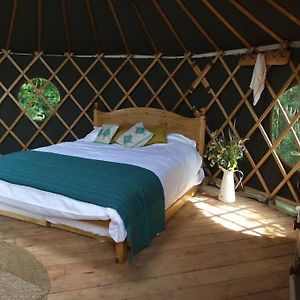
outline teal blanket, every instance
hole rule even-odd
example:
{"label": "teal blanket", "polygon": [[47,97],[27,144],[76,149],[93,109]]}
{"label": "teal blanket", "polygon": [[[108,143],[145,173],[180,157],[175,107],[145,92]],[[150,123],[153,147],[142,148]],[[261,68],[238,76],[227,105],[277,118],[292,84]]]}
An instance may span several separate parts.
{"label": "teal blanket", "polygon": [[164,229],[164,192],[159,178],[152,172],[146,169],[140,167],[124,164],[75,157],[57,154],[34,151],[28,151],[26,152],[18,152],[0,157],[0,179],[11,183],[33,187],[42,190],[59,194],[81,201],[97,205],[116,209],[123,220],[130,241],[132,246],[132,255],[136,254],[137,252],[150,243],[151,238]]}

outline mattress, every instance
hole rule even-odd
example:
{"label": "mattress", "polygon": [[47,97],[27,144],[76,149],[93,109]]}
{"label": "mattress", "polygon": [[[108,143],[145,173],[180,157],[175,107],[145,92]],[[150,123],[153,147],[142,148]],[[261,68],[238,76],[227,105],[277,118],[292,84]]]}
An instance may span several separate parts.
{"label": "mattress", "polygon": [[[101,160],[130,164],[145,168],[153,172],[160,179],[164,192],[166,209],[171,205],[193,186],[201,183],[204,177],[204,173],[201,167],[202,163],[202,159],[197,151],[195,142],[179,134],[169,134],[167,144],[156,144],[145,147],[137,148],[125,148],[117,144],[109,145],[91,142],[89,139],[83,139],[72,142],[66,142],[36,149],[34,151],[42,151],[74,156],[92,159]],[[61,224],[74,227],[89,232],[103,236],[108,236],[117,242],[121,242],[125,240],[127,234],[122,220],[116,210],[110,208],[97,206],[92,204],[82,202],[60,195],[39,190],[34,188],[13,184],[0,180],[0,209],[46,220],[55,224]],[[110,220],[109,228],[103,228],[78,221],[79,220]]]}

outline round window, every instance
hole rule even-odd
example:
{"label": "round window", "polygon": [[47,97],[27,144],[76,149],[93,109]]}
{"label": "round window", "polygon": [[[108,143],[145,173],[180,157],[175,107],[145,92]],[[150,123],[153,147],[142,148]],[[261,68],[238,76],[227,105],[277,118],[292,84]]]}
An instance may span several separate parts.
{"label": "round window", "polygon": [[18,96],[18,100],[21,105],[26,111],[29,116],[36,121],[42,121],[51,114],[52,110],[60,101],[60,95],[58,90],[54,84],[50,82],[43,78],[33,78],[30,82],[24,83],[20,88]]}
{"label": "round window", "polygon": [[289,125],[284,116],[285,113],[289,121],[293,120],[297,114],[298,116],[296,123],[292,127],[292,129],[287,132],[277,148],[275,149],[283,161],[290,165],[294,166],[300,159],[300,147],[299,143],[300,137],[300,124],[299,120],[300,102],[300,83],[291,87],[284,92],[279,98],[280,105],[277,103],[274,108],[272,116],[272,126],[271,128],[272,140],[274,143],[286,128]]}

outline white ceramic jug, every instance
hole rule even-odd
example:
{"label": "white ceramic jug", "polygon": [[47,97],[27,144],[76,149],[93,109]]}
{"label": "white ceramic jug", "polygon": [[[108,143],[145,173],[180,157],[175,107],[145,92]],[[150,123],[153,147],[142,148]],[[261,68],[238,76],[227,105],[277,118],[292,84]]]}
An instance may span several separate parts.
{"label": "white ceramic jug", "polygon": [[[235,194],[235,190],[241,182],[243,178],[243,174],[242,172],[238,170],[232,171],[227,170],[221,167],[219,168],[221,168],[223,172],[223,176],[221,185],[218,197],[218,200],[229,203],[235,202],[236,201]],[[234,173],[238,171],[239,177],[239,181],[235,187],[234,182]]]}

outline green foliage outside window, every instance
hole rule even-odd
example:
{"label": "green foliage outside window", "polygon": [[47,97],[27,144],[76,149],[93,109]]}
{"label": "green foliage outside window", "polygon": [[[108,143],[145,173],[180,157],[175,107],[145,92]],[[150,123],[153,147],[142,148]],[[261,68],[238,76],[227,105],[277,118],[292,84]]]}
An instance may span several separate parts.
{"label": "green foliage outside window", "polygon": [[18,96],[19,102],[24,109],[26,109],[27,113],[33,120],[37,121],[41,121],[51,114],[52,110],[51,107],[54,108],[60,101],[60,95],[58,90],[54,84],[50,82],[47,83],[47,80],[43,78],[32,78],[31,82],[25,83],[21,86]]}
{"label": "green foliage outside window", "polygon": [[[289,164],[293,166],[300,160],[300,150],[297,144],[296,140],[300,140],[300,123],[298,118],[297,122],[293,126],[296,136],[296,138],[291,131],[289,131],[276,149],[277,152],[282,159]],[[280,103],[289,119],[291,120],[299,113],[300,109],[300,85],[298,84],[286,90],[279,98]],[[272,134],[272,141],[274,142],[278,138],[288,125],[285,120],[283,113],[278,104],[276,104],[273,111],[271,132]]]}

